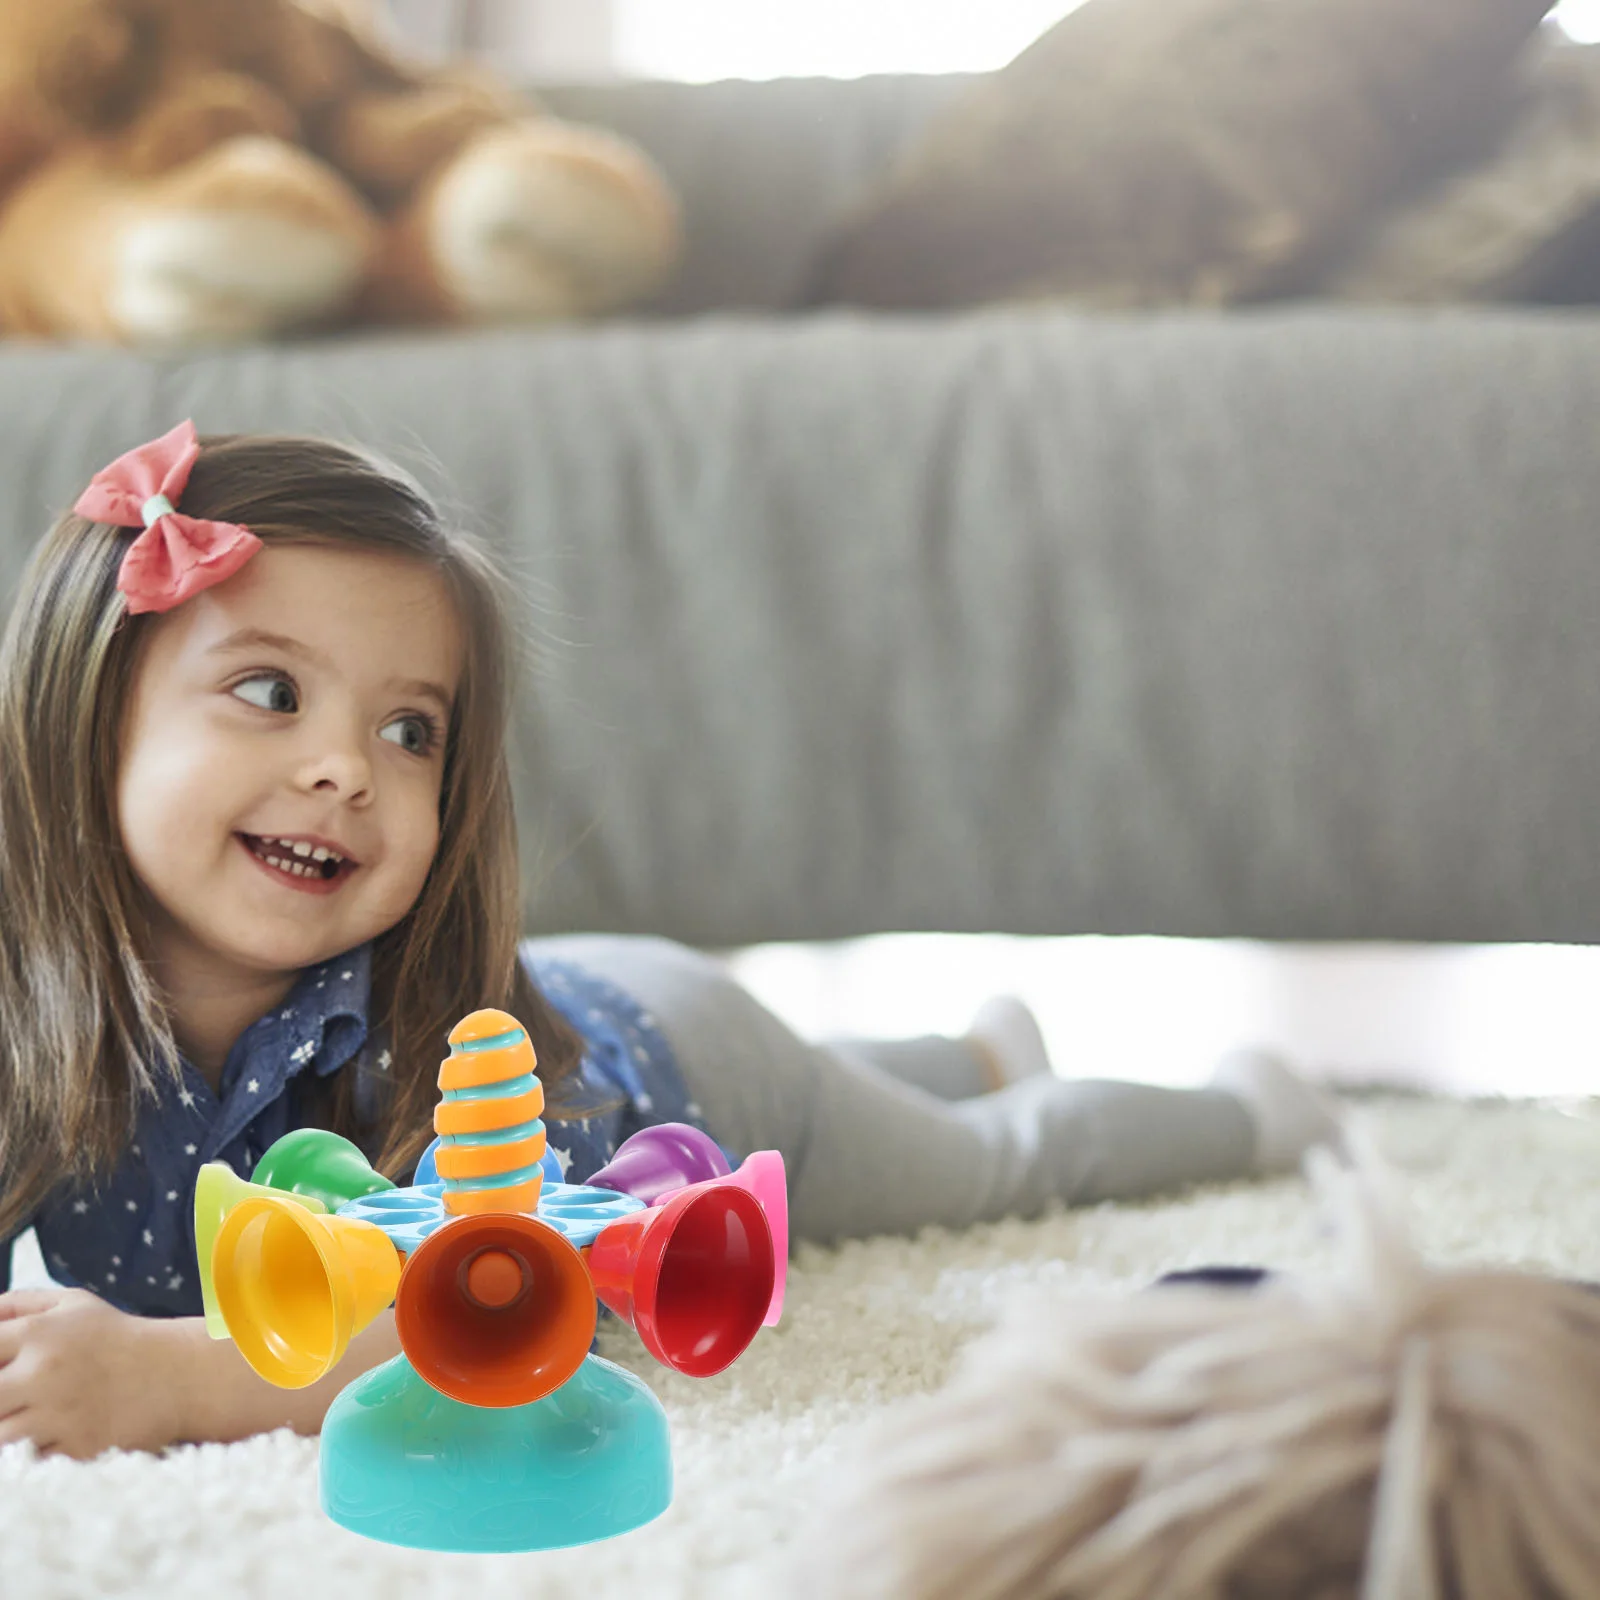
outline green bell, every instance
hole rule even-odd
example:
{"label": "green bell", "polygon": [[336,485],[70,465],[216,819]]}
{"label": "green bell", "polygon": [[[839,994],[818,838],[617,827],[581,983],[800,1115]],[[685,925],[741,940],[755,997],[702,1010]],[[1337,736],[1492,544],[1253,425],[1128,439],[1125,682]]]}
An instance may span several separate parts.
{"label": "green bell", "polygon": [[264,1153],[253,1174],[253,1182],[294,1194],[310,1196],[322,1201],[330,1213],[353,1199],[394,1188],[392,1181],[376,1172],[356,1144],[330,1131],[309,1127],[287,1133]]}

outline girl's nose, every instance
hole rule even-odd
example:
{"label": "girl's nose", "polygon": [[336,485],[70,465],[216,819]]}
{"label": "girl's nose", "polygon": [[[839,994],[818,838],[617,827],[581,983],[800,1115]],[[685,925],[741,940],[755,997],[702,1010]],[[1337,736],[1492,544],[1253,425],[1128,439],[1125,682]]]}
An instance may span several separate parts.
{"label": "girl's nose", "polygon": [[350,803],[369,797],[372,778],[371,763],[363,752],[359,738],[352,733],[320,737],[301,765],[299,782],[307,790],[337,795]]}

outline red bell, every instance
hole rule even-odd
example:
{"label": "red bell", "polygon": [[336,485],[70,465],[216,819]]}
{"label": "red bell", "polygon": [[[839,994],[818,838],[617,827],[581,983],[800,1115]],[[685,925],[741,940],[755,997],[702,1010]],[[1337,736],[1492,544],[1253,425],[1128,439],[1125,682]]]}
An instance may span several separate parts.
{"label": "red bell", "polygon": [[600,1301],[633,1327],[656,1360],[688,1376],[707,1377],[725,1369],[745,1350],[761,1326],[773,1297],[775,1278],[774,1236],[760,1201],[731,1175],[678,1190],[658,1206],[630,1214],[601,1230],[588,1254],[589,1273]]}
{"label": "red bell", "polygon": [[721,1185],[738,1187],[752,1193],[761,1205],[772,1235],[775,1264],[774,1287],[762,1321],[764,1326],[775,1326],[780,1319],[785,1296],[788,1253],[788,1210],[785,1166],[780,1152],[773,1150],[753,1152],[734,1172],[687,1187],[706,1188]]}

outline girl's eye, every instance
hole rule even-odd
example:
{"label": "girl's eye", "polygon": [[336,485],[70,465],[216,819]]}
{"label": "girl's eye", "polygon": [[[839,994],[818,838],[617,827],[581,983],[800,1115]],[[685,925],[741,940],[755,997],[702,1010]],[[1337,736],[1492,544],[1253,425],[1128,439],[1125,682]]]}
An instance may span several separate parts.
{"label": "girl's eye", "polygon": [[231,692],[248,703],[273,712],[291,713],[298,709],[297,695],[292,681],[278,673],[262,673],[235,684]]}
{"label": "girl's eye", "polygon": [[433,719],[423,714],[408,714],[395,720],[380,731],[380,736],[400,745],[410,753],[421,757],[431,753],[437,741],[438,729]]}

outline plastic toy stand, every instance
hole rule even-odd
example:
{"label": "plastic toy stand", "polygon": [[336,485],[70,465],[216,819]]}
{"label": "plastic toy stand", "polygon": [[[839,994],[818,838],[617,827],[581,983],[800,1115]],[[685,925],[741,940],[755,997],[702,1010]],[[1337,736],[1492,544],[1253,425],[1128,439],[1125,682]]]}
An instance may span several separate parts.
{"label": "plastic toy stand", "polygon": [[706,1378],[725,1370],[782,1311],[787,1260],[787,1184],[778,1152],[753,1152],[736,1171],[708,1135],[689,1125],[662,1123],[633,1134],[589,1184],[566,1184],[548,1147],[534,1049],[515,1016],[487,1007],[455,1025],[440,1072],[433,1141],[404,1189],[375,1173],[358,1146],[322,1128],[294,1129],[264,1154],[248,1184],[218,1162],[201,1169],[195,1192],[196,1240],[208,1332],[232,1340],[254,1371],[281,1388],[302,1389],[333,1372],[356,1335],[391,1303],[402,1354],[348,1384],[329,1407],[320,1435],[321,1505],[330,1519],[354,1533],[397,1546],[459,1552],[529,1552],[606,1540],[650,1522],[670,1505],[674,1486],[665,1409],[640,1378],[590,1353],[601,1304],[633,1328],[656,1361],[686,1376]]}
{"label": "plastic toy stand", "polygon": [[581,1544],[625,1533],[650,1521],[667,1508],[672,1498],[671,1450],[666,1414],[644,1382],[612,1363],[590,1354],[566,1383],[539,1401],[512,1407],[475,1407],[447,1397],[423,1381],[403,1354],[355,1380],[336,1398],[323,1424],[320,1453],[320,1502],[330,1518],[350,1531],[391,1544],[442,1551],[473,1552],[533,1551]]}

